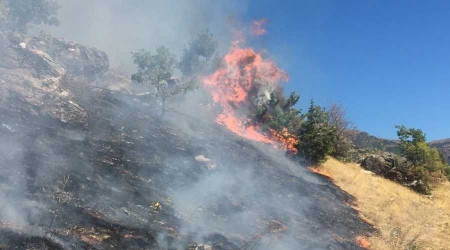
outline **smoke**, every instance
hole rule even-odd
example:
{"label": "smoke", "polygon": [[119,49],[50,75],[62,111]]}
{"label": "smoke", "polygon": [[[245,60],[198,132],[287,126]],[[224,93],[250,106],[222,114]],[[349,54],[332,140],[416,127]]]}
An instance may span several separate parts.
{"label": "smoke", "polygon": [[253,21],[251,27],[251,34],[254,36],[260,36],[268,33],[264,26],[268,23],[268,19],[267,18],[263,18],[263,19]]}
{"label": "smoke", "polygon": [[[160,249],[175,248],[184,250],[189,243],[220,243],[222,249],[310,249],[317,246],[324,247],[333,240],[329,234],[314,235],[317,244],[308,239],[321,225],[310,214],[322,206],[338,204],[334,196],[317,199],[322,193],[318,187],[327,185],[323,181],[302,168],[297,161],[287,157],[284,151],[258,141],[249,141],[234,134],[215,122],[217,113],[207,90],[199,89],[182,96],[171,97],[165,118],[158,117],[159,109],[154,99],[148,100],[128,92],[104,90],[111,81],[117,84],[118,78],[107,74],[103,55],[90,52],[87,62],[78,59],[88,50],[82,50],[72,43],[60,43],[45,39],[36,41],[56,55],[83,65],[74,68],[90,69],[98,63],[97,82],[89,81],[82,70],[71,72],[53,84],[66,93],[62,99],[38,99],[31,104],[43,102],[62,112],[64,102],[75,103],[83,110],[87,125],[81,128],[52,119],[38,119],[42,114],[36,111],[36,117],[21,116],[34,114],[27,102],[17,98],[9,101],[22,108],[17,113],[15,108],[5,107],[12,114],[0,115],[4,120],[1,128],[0,159],[12,159],[1,163],[0,174],[2,182],[0,196],[0,219],[31,228],[35,225],[43,227],[55,218],[58,199],[52,194],[67,195],[67,204],[54,228],[65,229],[70,226],[75,239],[81,238],[76,228],[101,228],[118,224],[114,237],[122,239],[133,231],[158,232],[155,237]],[[242,1],[172,0],[163,1],[123,0],[59,0],[61,26],[47,29],[53,36],[62,37],[106,51],[113,65],[131,68],[130,52],[143,48],[151,50],[163,44],[179,55],[191,36],[208,28],[222,46],[221,53],[233,52],[248,54],[257,61],[237,60],[252,63],[248,71],[236,81],[262,73],[245,91],[251,91],[253,84],[268,85],[279,81],[285,75],[271,61],[267,61],[251,49],[238,49],[229,51],[233,33],[229,26],[230,16],[238,16],[248,8]],[[258,98],[266,100],[274,87],[260,86],[248,99],[258,103]],[[231,61],[228,68],[219,68],[224,74],[221,84],[227,84],[230,76],[242,69]],[[60,190],[60,180],[70,174],[69,190]],[[164,229],[172,228],[182,240],[174,241]],[[36,57],[48,54],[35,48],[39,55],[28,53]],[[222,107],[232,109],[227,98]],[[156,203],[163,206],[159,210],[149,205]],[[132,84],[124,80],[131,90],[135,90]],[[48,226],[41,231],[47,232],[54,229]],[[44,93],[51,97],[55,90]],[[36,73],[36,81],[40,80],[41,74]],[[140,235],[140,240],[145,241],[148,237]],[[226,91],[218,93],[222,99]],[[120,231],[123,226],[128,227],[125,232]],[[42,72],[33,68],[25,70]]]}
{"label": "smoke", "polygon": [[51,27],[47,30],[56,37],[63,37],[87,45],[99,48],[107,52],[113,65],[130,67],[130,52],[145,48],[152,50],[163,44],[177,54],[181,52],[188,40],[194,35],[201,31],[208,29],[222,45],[226,45],[230,38],[230,29],[228,20],[232,17],[241,15],[247,8],[247,1],[235,1],[219,0],[215,1],[201,0],[149,0],[145,1],[141,0],[58,0],[61,7],[59,13],[60,25],[56,27]]}
{"label": "smoke", "polygon": [[[183,235],[191,235],[192,242],[203,243],[210,243],[216,234],[227,235],[234,246],[230,249],[279,249],[309,249],[303,240],[295,237],[309,235],[308,226],[303,225],[307,220],[306,212],[311,210],[312,201],[301,192],[296,190],[295,178],[311,185],[322,185],[321,181],[299,166],[298,162],[288,159],[283,150],[275,150],[272,146],[257,142],[246,141],[243,145],[237,135],[224,133],[220,126],[214,123],[200,122],[193,123],[194,119],[198,121],[200,117],[180,117],[174,118],[175,114],[166,118],[182,135],[190,140],[202,144],[197,154],[209,159],[207,163],[201,161],[195,162],[191,157],[171,157],[165,160],[165,165],[173,167],[179,176],[192,175],[192,171],[197,172],[195,180],[187,178],[183,181],[166,180],[170,182],[168,194],[172,201],[171,206],[176,212],[177,217],[184,221],[179,232]],[[165,245],[170,244],[161,236],[160,244]],[[290,178],[294,183],[285,182]],[[194,124],[196,128],[186,126]],[[274,182],[272,178],[279,179]],[[248,244],[248,248],[243,247]]]}

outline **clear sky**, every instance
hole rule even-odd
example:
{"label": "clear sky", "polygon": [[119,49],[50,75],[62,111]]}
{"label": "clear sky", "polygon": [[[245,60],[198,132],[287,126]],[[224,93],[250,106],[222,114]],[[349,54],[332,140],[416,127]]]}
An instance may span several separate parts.
{"label": "clear sky", "polygon": [[268,53],[280,67],[289,72],[291,80],[285,86],[286,91],[296,91],[301,95],[300,108],[307,110],[311,97],[320,105],[326,105],[330,102],[341,103],[345,108],[350,118],[357,128],[377,136],[387,138],[396,138],[395,125],[400,124],[424,130],[429,140],[450,138],[450,1],[376,1],[348,0],[344,1],[298,0],[287,1],[253,0],[244,18],[248,21],[265,17],[269,19],[267,35],[252,42],[258,47],[267,49]]}

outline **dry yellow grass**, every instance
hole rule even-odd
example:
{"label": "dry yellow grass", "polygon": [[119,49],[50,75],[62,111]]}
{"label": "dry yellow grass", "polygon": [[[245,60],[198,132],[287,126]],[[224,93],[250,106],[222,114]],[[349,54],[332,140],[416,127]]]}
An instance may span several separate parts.
{"label": "dry yellow grass", "polygon": [[369,237],[370,249],[446,249],[450,249],[450,183],[446,182],[437,187],[433,194],[433,199],[418,194],[398,184],[383,178],[375,176],[369,172],[362,169],[359,165],[342,163],[334,159],[330,159],[320,167],[320,172],[332,178],[335,184],[354,196],[357,202],[356,208],[360,211],[361,217],[379,229],[377,233]]}

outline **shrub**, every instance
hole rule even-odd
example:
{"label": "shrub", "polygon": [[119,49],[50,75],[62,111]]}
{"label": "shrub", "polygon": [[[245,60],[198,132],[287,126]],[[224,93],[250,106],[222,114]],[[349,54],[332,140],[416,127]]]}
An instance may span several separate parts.
{"label": "shrub", "polygon": [[444,169],[444,172],[448,180],[450,181],[450,166],[447,165]]}
{"label": "shrub", "polygon": [[328,155],[332,152],[335,141],[335,128],[330,125],[328,113],[324,109],[319,106],[315,105],[312,100],[308,113],[306,115],[307,119],[302,126],[300,130],[299,137],[300,137],[299,150],[306,158],[314,163],[318,164],[322,163],[326,160]]}

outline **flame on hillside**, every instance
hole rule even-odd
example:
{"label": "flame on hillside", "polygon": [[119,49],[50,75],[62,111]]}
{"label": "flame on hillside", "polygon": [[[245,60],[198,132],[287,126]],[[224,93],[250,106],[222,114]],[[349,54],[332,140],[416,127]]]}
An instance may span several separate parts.
{"label": "flame on hillside", "polygon": [[286,128],[283,128],[282,132],[280,133],[274,130],[270,130],[272,138],[276,139],[277,141],[281,143],[281,148],[287,151],[289,151],[295,154],[298,154],[298,149],[295,147],[297,146],[299,142],[298,138],[291,134],[290,134]]}
{"label": "flame on hillside", "polygon": [[279,81],[288,81],[288,75],[274,64],[271,60],[265,59],[251,48],[242,48],[242,38],[239,38],[237,42],[233,42],[230,50],[225,56],[223,60],[223,66],[218,69],[212,74],[206,77],[203,81],[204,86],[209,89],[214,102],[218,104],[222,107],[222,113],[217,117],[216,122],[225,126],[231,131],[240,136],[245,138],[270,144],[276,146],[281,144],[281,148],[297,153],[297,149],[295,147],[298,142],[294,136],[290,135],[285,128],[281,134],[273,130],[269,135],[260,132],[255,125],[249,125],[249,119],[243,114],[247,108],[255,104],[252,99],[259,90],[269,89],[273,90],[278,87]]}

